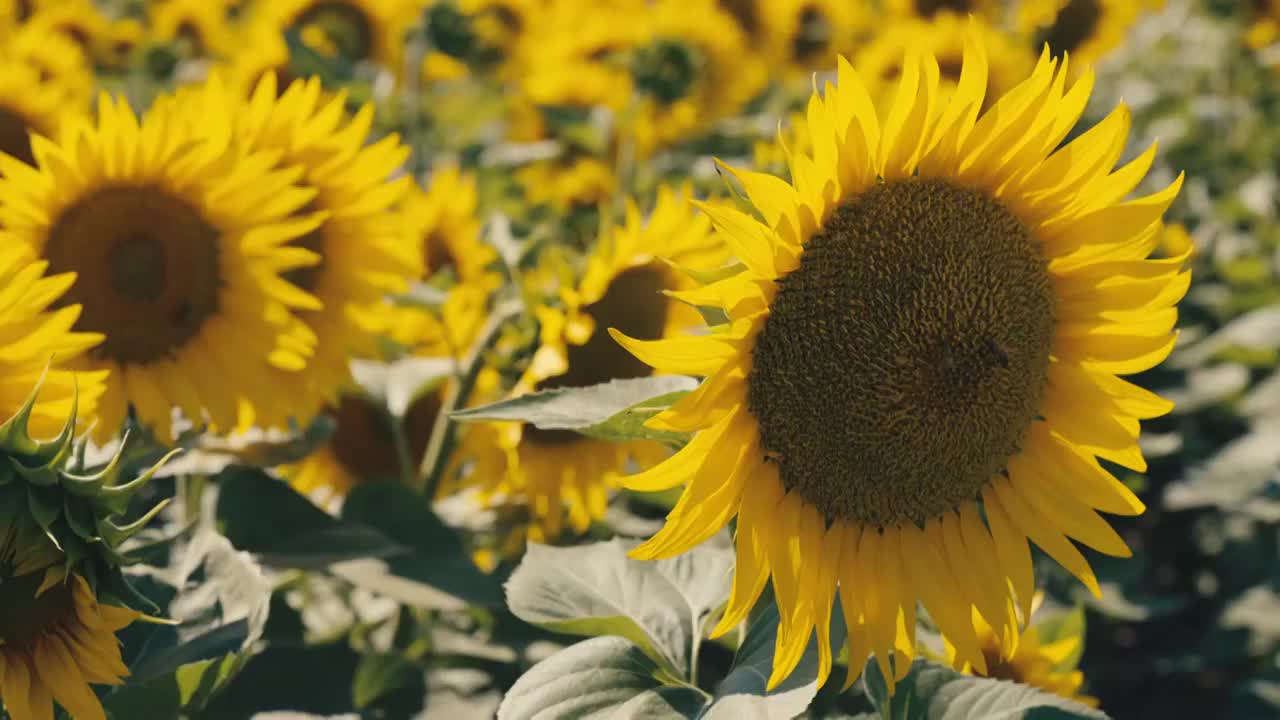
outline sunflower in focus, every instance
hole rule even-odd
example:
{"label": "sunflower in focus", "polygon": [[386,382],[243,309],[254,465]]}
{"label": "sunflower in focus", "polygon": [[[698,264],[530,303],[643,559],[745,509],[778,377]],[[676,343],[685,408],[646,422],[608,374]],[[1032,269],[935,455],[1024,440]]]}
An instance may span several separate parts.
{"label": "sunflower in focus", "polygon": [[415,22],[424,3],[401,0],[267,0],[253,4],[254,21],[264,21],[277,27],[283,33],[297,33],[299,38],[313,50],[326,57],[340,56],[350,61],[372,61],[398,71],[404,54],[403,30]]}
{"label": "sunflower in focus", "polygon": [[893,23],[856,53],[851,60],[874,100],[883,104],[891,101],[903,71],[905,53],[914,48],[931,53],[938,61],[941,86],[946,93],[953,92],[960,79],[966,36],[971,31],[980,35],[988,54],[988,85],[985,96],[991,103],[1024,79],[1034,66],[1034,58],[1027,53],[1024,45],[989,23],[975,19],[971,21],[950,13],[941,13],[927,20],[909,18]]}
{"label": "sunflower in focus", "polygon": [[96,119],[74,118],[56,143],[37,136],[32,139],[35,168],[0,154],[0,243],[21,246],[47,263],[50,274],[74,273],[75,280],[53,307],[83,307],[74,329],[106,338],[74,362],[72,368],[110,371],[96,429],[100,441],[120,430],[131,404],[141,424],[151,426],[162,441],[169,441],[172,408],[180,408],[190,420],[228,431],[236,423],[237,399],[278,409],[293,407],[295,399],[271,384],[271,361],[291,308],[316,308],[316,300],[284,281],[279,274],[317,262],[315,254],[287,244],[315,228],[321,217],[297,216],[315,193],[294,185],[296,171],[272,169],[272,156],[240,152],[232,142],[232,126],[205,108],[225,101],[225,91],[214,82],[180,97],[162,96],[140,121],[121,98],[101,97]]}
{"label": "sunflower in focus", "polygon": [[1019,4],[1017,18],[1019,29],[1033,38],[1032,49],[1038,51],[1047,44],[1052,54],[1058,58],[1068,54],[1075,58],[1077,66],[1081,68],[1095,63],[1120,44],[1143,10],[1143,4],[1134,0],[1033,0]]}
{"label": "sunflower in focus", "polygon": [[139,612],[99,602],[86,580],[76,574],[63,579],[55,568],[23,572],[16,567],[22,563],[5,528],[0,528],[0,604],[5,610],[0,617],[0,701],[12,720],[37,720],[53,717],[54,702],[79,720],[105,719],[105,712],[89,684],[120,685],[129,673],[122,659],[116,633],[142,616]]}
{"label": "sunflower in focus", "polygon": [[836,0],[783,0],[762,3],[757,11],[768,31],[771,46],[770,55],[790,69],[792,74],[805,78],[813,71],[827,70],[834,66],[837,56],[852,49],[860,29],[866,21],[867,10],[858,4]]}
{"label": "sunflower in focus", "polygon": [[410,152],[394,134],[368,145],[374,107],[366,105],[354,116],[345,115],[346,93],[326,94],[318,78],[295,82],[280,94],[273,74],[262,79],[248,102],[229,102],[225,114],[249,149],[279,156],[278,170],[300,169],[303,183],[316,193],[303,211],[324,213],[320,224],[292,242],[295,249],[319,257],[318,264],[289,272],[284,278],[301,293],[317,298],[322,306],[299,311],[278,352],[286,369],[273,373],[272,384],[294,400],[288,405],[277,407],[245,405],[240,426],[286,427],[291,420],[302,421],[336,399],[337,390],[350,380],[349,357],[376,355],[376,323],[364,316],[388,295],[406,292],[409,281],[421,274],[421,258],[405,235],[402,217],[392,210],[411,186],[409,176],[394,178]]}
{"label": "sunflower in focus", "polygon": [[[709,221],[692,213],[685,193],[663,188],[646,223],[635,204],[628,205],[625,223],[604,233],[577,287],[561,289],[562,308],[539,306],[540,344],[514,391],[516,395],[557,388],[588,386],[617,379],[647,376],[652,372],[611,341],[606,328],[626,326],[634,336],[658,338],[699,324],[700,316],[694,307],[662,296],[662,292],[691,287],[693,283],[680,272],[656,259],[660,255],[683,267],[718,267],[726,258],[723,247],[711,237]],[[566,515],[570,529],[579,534],[604,515],[608,492],[631,461],[646,468],[667,455],[665,447],[654,441],[619,443],[590,439],[569,431],[541,429],[516,423],[493,424],[505,461],[479,457],[478,466],[505,466],[505,472],[473,472],[463,481],[478,489],[481,503],[500,508],[513,499],[525,501],[531,518],[526,537],[537,542],[557,539],[565,529]]]}
{"label": "sunflower in focus", "polygon": [[[1078,658],[1084,639],[1079,633],[1065,635],[1050,642],[1042,642],[1039,626],[1032,624],[1023,631],[1013,644],[1006,644],[1001,637],[975,610],[972,617],[979,645],[985,661],[986,671],[980,674],[985,677],[1028,685],[1092,707],[1098,707],[1097,699],[1082,693],[1084,674],[1076,668],[1072,658]],[[954,647],[948,645],[946,661],[951,664],[957,664]],[[972,673],[974,669],[966,663],[959,663],[960,671]],[[1042,594],[1037,593],[1032,606],[1038,605]]]}
{"label": "sunflower in focus", "polygon": [[42,390],[31,413],[30,428],[37,438],[52,438],[61,430],[77,396],[81,417],[92,418],[103,391],[107,373],[103,371],[79,372],[70,369],[71,365],[104,339],[101,334],[72,331],[81,314],[81,308],[75,304],[52,309],[75,279],[68,274],[50,276],[46,273],[48,262],[32,260],[27,249],[11,243],[0,245],[0,419],[14,416],[28,399],[32,388],[40,381]]}
{"label": "sunflower in focus", "polygon": [[659,371],[706,377],[699,388],[648,422],[653,429],[698,433],[670,459],[622,482],[636,491],[660,491],[687,486],[662,530],[632,553],[643,560],[676,556],[712,536],[736,516],[736,569],[731,599],[715,635],[737,627],[771,579],[781,618],[770,689],[791,674],[816,630],[821,684],[832,667],[829,627],[837,588],[849,632],[850,683],[872,652],[891,687],[910,668],[919,600],[962,661],[981,673],[989,670],[969,614],[971,605],[1004,638],[1012,638],[1029,613],[1034,585],[1029,539],[1099,595],[1097,579],[1072,539],[1109,555],[1128,556],[1131,551],[1097,511],[1133,515],[1145,509],[1136,496],[1097,462],[1099,457],[1139,472],[1147,467],[1138,446],[1139,420],[1165,414],[1172,404],[1116,376],[1149,369],[1168,355],[1175,341],[1176,304],[1189,285],[1180,259],[1146,260],[1161,238],[1162,216],[1180,188],[1181,178],[1156,195],[1125,201],[1154,160],[1154,147],[1115,171],[1130,117],[1125,106],[1059,149],[1089,99],[1092,73],[1069,85],[1067,61],[1044,54],[1030,76],[982,112],[988,80],[988,58],[977,31],[968,38],[959,84],[944,104],[937,59],[922,53],[909,54],[892,104],[880,115],[855,69],[842,59],[837,84],[810,98],[807,117],[813,152],[791,157],[792,183],[761,173],[735,171],[759,217],[723,205],[704,208],[746,270],[677,297],[693,304],[723,308],[729,320],[702,335],[646,341],[612,332],[634,355]]}

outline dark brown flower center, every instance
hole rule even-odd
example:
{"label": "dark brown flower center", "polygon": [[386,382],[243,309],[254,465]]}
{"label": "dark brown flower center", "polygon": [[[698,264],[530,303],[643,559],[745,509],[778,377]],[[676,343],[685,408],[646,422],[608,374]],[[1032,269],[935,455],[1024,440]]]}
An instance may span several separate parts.
{"label": "dark brown flower center", "polygon": [[916,14],[922,17],[932,17],[940,12],[949,11],[963,15],[972,12],[975,4],[974,0],[915,0]]}
{"label": "dark brown flower center", "polygon": [[[333,413],[337,424],[328,445],[341,466],[357,481],[371,481],[398,478],[400,471],[391,415],[384,409],[363,396],[351,394],[343,396]],[[411,404],[403,419],[403,427],[411,461],[418,462],[425,452],[442,405],[440,392],[430,392],[421,396]]]}
{"label": "dark brown flower center", "polygon": [[1060,57],[1065,53],[1074,53],[1093,36],[1098,26],[1103,11],[1099,0],[1071,0],[1058,13],[1050,26],[1044,29],[1036,39],[1036,46],[1037,51],[1047,43],[1053,55]]}
{"label": "dark brown flower center", "polygon": [[[668,300],[661,293],[667,286],[667,275],[661,267],[653,264],[622,271],[610,284],[604,296],[583,310],[595,320],[595,331],[585,344],[568,348],[568,372],[539,383],[538,390],[595,385],[613,380],[648,376],[653,371],[616,343],[606,331],[611,327],[636,339],[656,339],[661,337],[667,320]],[[539,429],[531,425],[525,425],[523,437],[528,442],[544,445],[566,444],[582,437],[572,431]]]}
{"label": "dark brown flower center", "polygon": [[45,250],[51,273],[75,272],[79,275],[60,303],[83,305],[77,329],[106,334],[104,342],[91,351],[95,356],[123,364],[152,362],[170,354],[188,342],[219,308],[220,272],[219,232],[185,201],[158,186],[110,186],[85,196],[65,210],[52,224]]}
{"label": "dark brown flower center", "polygon": [[802,62],[814,59],[828,49],[833,39],[833,28],[820,7],[809,5],[803,8],[800,15],[795,35],[792,39],[792,50],[794,59]]}
{"label": "dark brown flower center", "polygon": [[937,180],[910,180],[878,185],[836,208],[804,248],[799,268],[778,280],[779,290],[753,350],[753,367],[748,380],[748,407],[758,422],[765,456],[778,463],[783,483],[833,519],[877,526],[923,521],[971,499],[1015,454],[1029,425],[1037,416],[1045,381],[1054,326],[1055,295],[1039,244],[1017,217],[983,193]]}
{"label": "dark brown flower center", "polygon": [[374,31],[371,20],[362,9],[349,3],[338,0],[323,0],[314,3],[298,17],[294,24],[294,28],[299,30],[308,27],[315,27],[321,30],[329,41],[333,43],[344,58],[351,60],[368,60],[373,53]]}
{"label": "dark brown flower center", "polygon": [[27,121],[13,111],[0,108],[0,151],[30,165],[34,165],[35,161],[31,146],[29,135],[30,127]]}
{"label": "dark brown flower center", "polygon": [[74,588],[68,583],[59,583],[36,598],[35,594],[45,576],[44,570],[15,577],[0,577],[0,608],[5,609],[0,615],[0,646],[28,646],[43,633],[75,617]]}

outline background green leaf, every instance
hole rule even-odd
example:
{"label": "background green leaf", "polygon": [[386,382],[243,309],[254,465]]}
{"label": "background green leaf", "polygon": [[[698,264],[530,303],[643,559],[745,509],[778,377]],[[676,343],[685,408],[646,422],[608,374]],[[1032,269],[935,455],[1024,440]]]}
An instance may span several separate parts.
{"label": "background green leaf", "polygon": [[864,667],[864,685],[869,698],[885,720],[1016,720],[1023,719],[1050,720],[1098,720],[1108,718],[1103,712],[1032,687],[1011,682],[965,675],[943,666],[923,660],[916,660],[905,678],[897,684],[895,693],[890,697],[877,663],[872,659]]}

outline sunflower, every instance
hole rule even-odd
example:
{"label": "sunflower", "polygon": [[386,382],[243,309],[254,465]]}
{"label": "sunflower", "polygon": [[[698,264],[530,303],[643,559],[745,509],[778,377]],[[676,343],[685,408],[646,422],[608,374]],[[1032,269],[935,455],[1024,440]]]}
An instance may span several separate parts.
{"label": "sunflower", "polygon": [[[999,634],[974,610],[972,617],[979,645],[985,661],[986,669],[982,676],[1032,686],[1092,707],[1098,706],[1098,700],[1081,692],[1084,681],[1084,674],[1076,668],[1071,658],[1079,653],[1084,640],[1080,633],[1070,634],[1046,643],[1040,638],[1040,627],[1032,624],[1022,632],[1014,644],[1006,644]],[[948,644],[946,661],[956,663],[955,648]],[[973,673],[974,669],[966,663],[959,663],[960,671]],[[1032,605],[1038,605],[1041,594],[1037,593]]]}
{"label": "sunflower", "polygon": [[43,377],[42,390],[32,412],[30,428],[37,437],[52,438],[62,429],[77,393],[81,417],[91,418],[103,393],[106,371],[74,372],[68,366],[103,340],[102,334],[71,331],[81,314],[81,307],[73,305],[50,310],[75,279],[69,274],[50,276],[46,274],[48,262],[32,260],[26,248],[11,244],[0,244],[0,420],[12,417],[26,402],[32,389]]}
{"label": "sunflower", "polygon": [[928,20],[909,18],[892,23],[853,56],[853,65],[867,85],[872,98],[878,102],[889,102],[903,71],[904,53],[913,48],[932,53],[938,60],[941,86],[948,92],[953,91],[959,81],[967,32],[979,32],[988,53],[988,85],[985,96],[992,101],[1006,93],[1027,76],[1034,65],[1034,60],[1014,38],[990,24],[976,19],[971,22],[951,13],[941,13]]}
{"label": "sunflower", "polygon": [[962,17],[971,15],[997,21],[1002,10],[1002,3],[998,0],[886,0],[886,8],[890,14],[900,17],[910,17],[930,19],[939,15],[950,14]]}
{"label": "sunflower", "polygon": [[233,53],[237,50],[232,29],[228,21],[229,4],[224,0],[166,0],[166,2],[151,4],[148,8],[148,18],[153,41],[162,44],[183,42],[194,57],[215,57]]}
{"label": "sunflower", "polygon": [[761,4],[756,11],[767,30],[772,56],[794,75],[807,78],[812,71],[829,69],[834,66],[837,55],[851,50],[859,30],[866,20],[867,11],[857,3],[845,2],[841,0],[781,0]]}
{"label": "sunflower", "polygon": [[37,8],[26,23],[27,27],[63,35],[76,44],[86,56],[95,57],[104,46],[110,32],[110,23],[106,17],[91,0],[64,0],[58,3],[46,3]]}
{"label": "sunflower", "polygon": [[1121,43],[1143,9],[1142,4],[1133,0],[1034,0],[1020,3],[1017,17],[1019,28],[1033,38],[1032,50],[1038,51],[1047,44],[1051,52],[1059,57],[1069,53],[1076,61],[1077,67],[1082,68],[1095,63]]}
{"label": "sunflower", "polygon": [[375,325],[361,312],[380,305],[387,295],[406,292],[409,281],[421,274],[421,258],[405,235],[402,217],[392,210],[412,184],[408,175],[393,179],[410,152],[394,134],[366,146],[373,118],[373,105],[366,105],[353,117],[345,115],[346,94],[325,95],[319,77],[295,82],[279,94],[274,75],[266,76],[248,101],[228,103],[226,114],[249,149],[280,155],[279,169],[301,169],[304,184],[316,192],[307,209],[324,213],[322,223],[295,241],[295,247],[320,256],[319,264],[289,273],[285,279],[321,301],[322,307],[300,311],[281,352],[291,357],[290,371],[307,367],[305,372],[276,371],[271,383],[294,399],[291,406],[247,408],[240,426],[286,427],[290,420],[303,420],[335,400],[338,389],[351,379],[348,361],[353,354],[370,355],[376,351]]}
{"label": "sunflower", "polygon": [[677,142],[709,127],[720,119],[736,113],[763,88],[767,78],[767,68],[761,55],[751,52],[749,40],[729,14],[719,8],[713,0],[659,0],[650,6],[644,16],[649,26],[645,42],[634,50],[630,61],[632,82],[636,97],[633,107],[620,110],[635,118],[623,126],[631,133],[639,156],[644,157],[661,147]]}
{"label": "sunflower", "polygon": [[616,178],[610,165],[598,158],[581,153],[569,152],[553,159],[540,160],[520,168],[514,173],[514,177],[524,190],[526,200],[532,205],[546,205],[561,213],[567,213],[576,208],[598,206],[612,198],[616,190]]}
{"label": "sunflower", "polygon": [[326,56],[338,55],[349,61],[372,61],[399,72],[404,54],[404,30],[416,22],[423,3],[398,0],[267,0],[254,5],[254,19],[271,23],[285,33],[295,32],[314,50]]}
{"label": "sunflower", "polygon": [[1068,536],[1110,555],[1127,556],[1130,550],[1095,510],[1137,515],[1144,505],[1095,460],[1095,455],[1142,472],[1138,420],[1167,413],[1171,404],[1115,376],[1149,369],[1173,348],[1177,301],[1189,284],[1180,261],[1144,261],[1160,239],[1161,216],[1179,190],[1181,178],[1154,196],[1123,202],[1153,161],[1154,148],[1113,172],[1130,118],[1123,105],[1095,127],[1056,151],[1082,112],[1093,83],[1089,71],[1068,88],[1066,63],[1044,54],[1029,78],[981,113],[989,65],[978,33],[968,39],[961,78],[948,103],[940,102],[940,68],[931,54],[910,54],[893,103],[881,117],[852,65],[841,59],[837,85],[810,99],[807,117],[813,152],[792,157],[793,184],[761,173],[735,171],[760,218],[730,207],[704,207],[746,270],[677,297],[695,305],[723,307],[729,321],[704,335],[647,341],[612,332],[637,357],[660,371],[706,376],[700,388],[648,422],[655,429],[698,432],[688,445],[652,470],[624,479],[631,489],[657,491],[688,484],[662,530],[632,553],[643,560],[674,556],[707,539],[737,515],[735,586],[717,635],[739,625],[771,577],[782,618],[770,689],[792,672],[816,629],[822,682],[833,663],[828,631],[837,586],[849,631],[851,677],[873,651],[887,678],[902,677],[913,654],[918,599],[963,661],[987,670],[970,618],[971,605],[1005,637],[1017,632],[1017,606],[1027,618],[1034,587],[1028,538],[1098,593],[1095,576]]}
{"label": "sunflower", "polygon": [[225,102],[225,93],[215,82],[178,98],[162,96],[140,122],[123,99],[100,98],[97,119],[75,119],[56,142],[33,137],[35,168],[0,154],[0,243],[23,245],[48,263],[51,274],[76,273],[76,280],[54,307],[84,306],[74,328],[106,337],[72,367],[110,371],[96,433],[103,440],[120,429],[130,404],[142,424],[152,426],[162,441],[170,439],[171,408],[178,407],[193,421],[209,420],[218,429],[234,427],[237,398],[278,409],[292,407],[294,400],[270,384],[270,362],[291,307],[317,307],[316,300],[283,281],[279,274],[317,261],[314,254],[285,244],[315,228],[320,217],[293,217],[315,193],[293,185],[297,172],[271,169],[272,156],[237,152],[229,125],[209,109]]}
{"label": "sunflower", "polygon": [[68,36],[41,24],[26,24],[6,38],[0,49],[0,56],[6,60],[21,62],[35,69],[41,85],[55,85],[73,111],[81,111],[87,108],[94,92],[95,80],[88,57],[77,43]]}
{"label": "sunflower", "polygon": [[627,65],[617,59],[641,44],[646,36],[644,15],[634,3],[620,3],[609,7],[607,12],[593,12],[585,0],[549,0],[543,10],[530,18],[532,24],[513,47],[511,72],[517,78],[522,99],[531,107],[589,107],[599,105],[616,111],[627,106],[632,98],[632,83]]}
{"label": "sunflower", "polygon": [[1249,46],[1255,49],[1263,48],[1275,42],[1280,35],[1280,0],[1255,0],[1251,3],[1252,7],[1251,23],[1246,34],[1246,41]]}
{"label": "sunflower", "polygon": [[[691,287],[692,281],[655,258],[659,254],[682,266],[717,267],[724,259],[723,246],[711,238],[708,219],[694,215],[687,203],[687,193],[663,188],[647,224],[634,204],[628,205],[625,223],[604,234],[577,286],[561,290],[563,308],[539,307],[540,345],[513,392],[517,395],[540,390],[593,385],[615,379],[648,376],[651,371],[611,342],[606,328],[626,325],[632,334],[655,339],[698,324],[700,316],[694,308],[660,296],[665,291]],[[481,502],[500,507],[513,497],[525,500],[533,521],[527,532],[533,541],[553,540],[563,532],[566,510],[570,527],[579,534],[604,514],[608,492],[630,460],[647,467],[667,455],[660,443],[645,441],[620,444],[586,438],[568,431],[546,430],[515,423],[496,424],[498,445],[505,455],[505,473],[471,473],[470,481],[480,489]]]}
{"label": "sunflower", "polygon": [[12,570],[13,557],[0,554],[0,603],[6,610],[0,618],[0,699],[12,720],[35,720],[52,717],[55,702],[79,720],[104,719],[106,714],[89,684],[120,685],[129,673],[123,662],[115,633],[142,617],[139,612],[100,603],[86,581],[78,575],[51,584],[46,574],[39,571],[16,576]]}
{"label": "sunflower", "polygon": [[279,28],[269,22],[254,22],[243,28],[239,33],[241,49],[218,63],[218,70],[222,75],[233,97],[249,99],[257,87],[268,74],[275,74],[278,89],[284,89],[300,78],[292,68],[290,48]]}
{"label": "sunflower", "polygon": [[35,66],[22,60],[0,55],[0,151],[29,164],[34,164],[30,137],[32,133],[47,136],[55,135],[65,116],[87,112],[88,106],[83,100],[78,83],[67,84],[57,77],[42,82],[40,70]]}
{"label": "sunflower", "polygon": [[455,166],[442,166],[433,172],[425,192],[415,186],[403,201],[401,211],[409,227],[408,231],[415,242],[421,243],[424,279],[446,270],[461,281],[476,281],[490,274],[490,267],[497,259],[497,251],[480,240],[481,224],[478,215],[478,194],[474,175],[461,171]]}

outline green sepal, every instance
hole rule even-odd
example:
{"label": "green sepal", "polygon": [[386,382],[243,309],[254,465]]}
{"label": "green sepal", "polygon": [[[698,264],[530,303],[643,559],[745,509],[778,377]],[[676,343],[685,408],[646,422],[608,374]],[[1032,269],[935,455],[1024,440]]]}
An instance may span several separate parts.
{"label": "green sepal", "polygon": [[171,499],[167,498],[157,504],[141,517],[126,526],[118,526],[109,519],[104,519],[99,523],[98,528],[102,536],[110,546],[114,547],[143,529],[160,512],[168,505]]}

